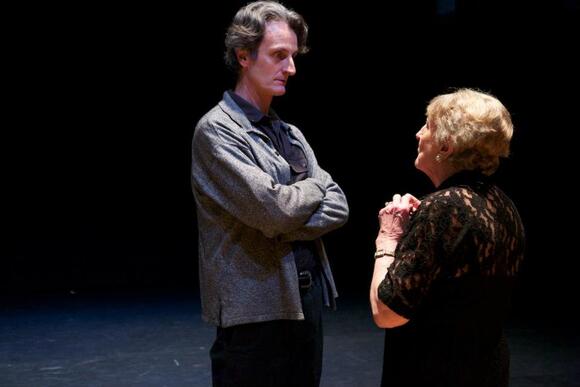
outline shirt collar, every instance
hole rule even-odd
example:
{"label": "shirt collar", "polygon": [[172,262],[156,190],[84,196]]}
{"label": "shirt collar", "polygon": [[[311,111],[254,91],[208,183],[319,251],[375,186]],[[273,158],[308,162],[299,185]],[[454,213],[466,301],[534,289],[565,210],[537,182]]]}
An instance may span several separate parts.
{"label": "shirt collar", "polygon": [[240,108],[252,124],[265,123],[272,127],[274,121],[279,121],[280,127],[287,131],[290,129],[288,125],[280,119],[276,112],[272,109],[269,110],[269,114],[267,115],[263,113],[253,105],[242,97],[237,94],[231,90],[226,91],[228,94]]}
{"label": "shirt collar", "polygon": [[270,119],[270,117],[262,112],[249,102],[242,97],[235,93],[234,91],[228,90],[227,92],[237,105],[241,108],[243,112],[246,116],[252,123],[256,123],[260,122],[264,118]]}

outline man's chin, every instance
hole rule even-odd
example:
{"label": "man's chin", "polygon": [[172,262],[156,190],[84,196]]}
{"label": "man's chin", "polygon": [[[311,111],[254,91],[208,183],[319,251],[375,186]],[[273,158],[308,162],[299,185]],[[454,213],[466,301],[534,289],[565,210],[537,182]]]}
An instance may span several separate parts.
{"label": "man's chin", "polygon": [[273,91],[273,95],[276,96],[281,96],[285,94],[286,92],[286,88],[283,86],[279,86],[281,87],[276,87]]}

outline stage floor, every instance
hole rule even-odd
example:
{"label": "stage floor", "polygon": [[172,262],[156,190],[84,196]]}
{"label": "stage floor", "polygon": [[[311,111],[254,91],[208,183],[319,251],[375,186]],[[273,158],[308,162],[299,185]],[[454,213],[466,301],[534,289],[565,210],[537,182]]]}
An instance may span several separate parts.
{"label": "stage floor", "polygon": [[[98,386],[174,387],[185,386],[211,386],[211,376],[208,352],[214,336],[215,329],[201,321],[198,295],[185,292],[148,292],[136,293],[76,294],[3,298],[0,312],[0,387]],[[325,342],[322,387],[376,387],[380,384],[383,346],[383,332],[372,324],[366,298],[362,295],[339,298],[339,311],[325,313]],[[580,340],[577,326],[569,322],[544,321],[518,318],[509,322],[507,334],[512,354],[511,387],[580,386]]]}

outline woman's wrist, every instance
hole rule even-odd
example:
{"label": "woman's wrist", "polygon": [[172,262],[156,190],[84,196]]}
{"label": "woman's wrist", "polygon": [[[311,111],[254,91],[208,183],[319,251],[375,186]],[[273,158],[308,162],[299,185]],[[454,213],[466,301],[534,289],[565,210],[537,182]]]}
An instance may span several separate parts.
{"label": "woman's wrist", "polygon": [[375,242],[375,244],[376,250],[395,251],[396,247],[397,247],[398,241],[393,239],[388,238],[377,238]]}
{"label": "woman's wrist", "polygon": [[389,249],[377,248],[374,254],[374,259],[377,259],[385,257],[390,257],[394,258],[394,249]]}

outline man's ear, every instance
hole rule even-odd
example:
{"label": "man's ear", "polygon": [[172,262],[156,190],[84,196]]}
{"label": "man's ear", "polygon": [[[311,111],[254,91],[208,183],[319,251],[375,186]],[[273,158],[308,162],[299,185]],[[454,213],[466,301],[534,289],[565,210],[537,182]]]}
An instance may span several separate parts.
{"label": "man's ear", "polygon": [[246,68],[249,65],[250,55],[247,49],[236,49],[236,53],[237,59],[239,63],[242,68]]}

